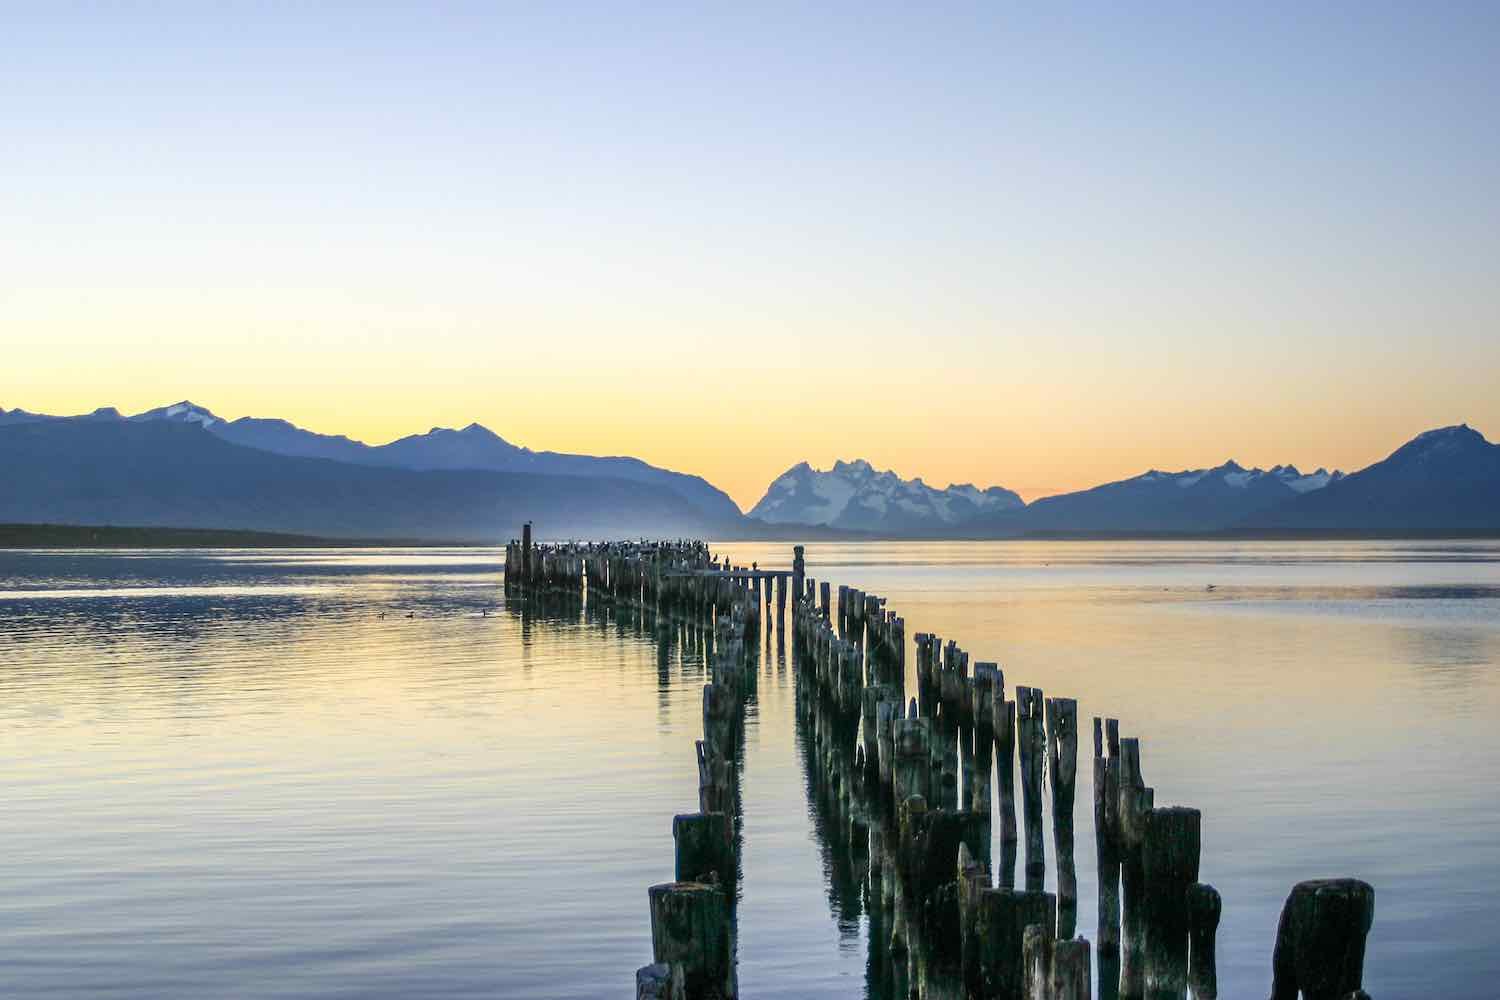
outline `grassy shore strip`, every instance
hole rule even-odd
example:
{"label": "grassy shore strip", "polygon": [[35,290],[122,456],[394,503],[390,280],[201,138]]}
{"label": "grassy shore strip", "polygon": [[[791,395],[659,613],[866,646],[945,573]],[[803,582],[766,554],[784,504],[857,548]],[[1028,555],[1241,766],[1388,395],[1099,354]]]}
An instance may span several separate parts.
{"label": "grassy shore strip", "polygon": [[334,538],[255,531],[116,526],[92,526],[41,524],[0,524],[0,548],[336,548],[474,546],[481,543],[414,539],[374,539]]}

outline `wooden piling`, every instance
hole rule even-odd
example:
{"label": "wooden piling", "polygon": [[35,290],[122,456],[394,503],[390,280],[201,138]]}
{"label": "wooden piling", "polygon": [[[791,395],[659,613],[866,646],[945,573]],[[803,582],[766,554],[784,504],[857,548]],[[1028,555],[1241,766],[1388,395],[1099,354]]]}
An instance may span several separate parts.
{"label": "wooden piling", "polygon": [[1121,867],[1121,959],[1119,997],[1123,1000],[1141,1000],[1145,991],[1144,949],[1144,881],[1142,849],[1146,828],[1146,818],[1154,804],[1154,791],[1144,786],[1140,768],[1139,741],[1134,738],[1120,739],[1119,802],[1117,813]]}
{"label": "wooden piling", "polygon": [[678,882],[691,882],[716,883],[732,895],[737,881],[737,863],[734,851],[732,820],[725,812],[682,814],[674,816],[672,831],[675,844],[675,877]]}
{"label": "wooden piling", "polygon": [[1100,717],[1094,717],[1094,813],[1098,883],[1097,944],[1099,958],[1100,1000],[1117,1000],[1119,987],[1120,941],[1120,901],[1119,890],[1120,872],[1118,815],[1119,801],[1119,784],[1118,731],[1116,726],[1112,753],[1105,757],[1106,743]]}
{"label": "wooden piling", "polygon": [[1188,982],[1193,1000],[1217,1000],[1216,954],[1216,933],[1222,910],[1222,902],[1219,894],[1213,886],[1198,882],[1189,886],[1186,895],[1189,936],[1189,965]]}
{"label": "wooden piling", "polygon": [[1196,809],[1181,807],[1152,808],[1147,816],[1142,852],[1145,909],[1144,914],[1145,943],[1144,966],[1145,994],[1148,1000],[1185,1000],[1188,982],[1189,916],[1186,889],[1198,879],[1201,844],[1201,813]]}
{"label": "wooden piling", "polygon": [[694,882],[675,882],[651,886],[648,892],[650,906],[654,962],[677,965],[682,969],[685,995],[694,1000],[732,1000],[738,995],[733,961],[733,938],[727,897],[717,886]]}
{"label": "wooden piling", "polygon": [[1018,846],[1018,830],[1016,813],[1014,768],[1016,736],[1016,702],[1004,699],[1003,675],[995,688],[995,712],[996,770],[999,788],[1000,836],[1001,844],[1000,887],[1010,888],[1014,886]]}
{"label": "wooden piling", "polygon": [[1026,885],[1029,890],[1040,890],[1045,876],[1045,853],[1043,843],[1042,808],[1042,773],[1045,748],[1043,696],[1041,689],[1019,686],[1017,690],[1016,709],[1016,726],[1023,799],[1023,814],[1026,848]]}
{"label": "wooden piling", "polygon": [[1050,698],[1045,701],[1049,770],[1053,806],[1054,848],[1057,859],[1058,937],[1062,940],[1072,939],[1076,930],[1077,914],[1077,879],[1074,852],[1074,810],[1077,763],[1077,702],[1070,698]]}
{"label": "wooden piling", "polygon": [[1374,918],[1374,890],[1368,883],[1352,878],[1307,880],[1294,886],[1285,902],[1279,922],[1273,957],[1273,980],[1271,1000],[1297,1000],[1299,990],[1304,1000],[1341,1000],[1362,989],[1363,965],[1367,935]]}

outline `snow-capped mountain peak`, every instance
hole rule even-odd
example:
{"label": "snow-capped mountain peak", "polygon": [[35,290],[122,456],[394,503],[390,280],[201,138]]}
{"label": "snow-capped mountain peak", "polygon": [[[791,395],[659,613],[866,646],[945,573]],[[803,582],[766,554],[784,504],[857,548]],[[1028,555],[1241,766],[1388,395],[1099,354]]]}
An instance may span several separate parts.
{"label": "snow-capped mountain peak", "polygon": [[875,469],[867,460],[836,461],[831,469],[822,472],[801,461],[773,481],[762,499],[749,514],[771,523],[794,523],[824,525],[864,530],[918,531],[959,524],[980,514],[1024,506],[1017,494],[996,486],[982,491],[970,483],[938,490],[919,479],[905,480],[892,471]]}
{"label": "snow-capped mountain peak", "polygon": [[186,400],[180,402],[160,407],[132,416],[130,420],[140,422],[155,420],[165,420],[182,423],[192,423],[199,424],[206,428],[221,423],[222,419],[210,411]]}

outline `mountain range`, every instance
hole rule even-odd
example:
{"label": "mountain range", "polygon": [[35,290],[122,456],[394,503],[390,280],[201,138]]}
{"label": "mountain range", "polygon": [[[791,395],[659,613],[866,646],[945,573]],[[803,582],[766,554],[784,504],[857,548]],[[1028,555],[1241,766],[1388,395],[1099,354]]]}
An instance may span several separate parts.
{"label": "mountain range", "polygon": [[261,451],[291,457],[324,459],[351,464],[420,471],[463,470],[615,478],[656,485],[678,495],[712,521],[738,519],[741,511],[729,497],[702,478],[662,469],[630,457],[598,457],[551,452],[537,452],[512,444],[476,422],[460,430],[434,427],[425,434],[411,435],[376,447],[339,435],[327,435],[309,431],[282,419],[245,417],[229,422],[188,400],[125,417],[109,406],[78,417],[58,417],[19,410],[0,411],[0,425],[63,421],[86,422],[174,423],[198,426],[221,440]]}
{"label": "mountain range", "polygon": [[378,446],[306,430],[278,418],[221,419],[209,410],[186,401],[128,416],[108,407],[70,418],[0,408],[0,522],[250,530],[341,537],[496,541],[533,518],[546,536],[588,537],[689,534],[723,539],[848,537],[995,538],[1130,535],[1289,536],[1500,536],[1500,448],[1464,424],[1422,433],[1385,459],[1350,475],[1319,469],[1306,475],[1291,465],[1246,469],[1232,461],[1210,468],[1171,472],[1153,470],[1129,479],[1026,503],[1010,489],[959,484],[940,489],[857,460],[837,462],[826,472],[800,462],[775,479],[748,516],[707,480],[627,458],[539,452],[512,444],[478,423],[457,430],[438,428]]}
{"label": "mountain range", "polygon": [[919,479],[904,480],[891,471],[877,471],[865,460],[848,462],[838,461],[828,472],[813,469],[807,462],[797,464],[772,482],[765,495],[748,514],[771,524],[813,524],[860,531],[927,534],[969,522],[986,513],[1018,509],[1025,506],[1018,494],[996,486],[981,490],[971,484],[951,485],[939,491]]}

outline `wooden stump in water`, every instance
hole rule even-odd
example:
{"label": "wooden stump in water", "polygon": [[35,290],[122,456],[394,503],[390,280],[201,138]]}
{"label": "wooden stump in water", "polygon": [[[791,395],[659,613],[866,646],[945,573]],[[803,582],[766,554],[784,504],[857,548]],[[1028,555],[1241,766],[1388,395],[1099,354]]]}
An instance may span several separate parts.
{"label": "wooden stump in water", "polygon": [[1189,969],[1188,980],[1193,1000],[1217,1000],[1216,960],[1216,933],[1222,910],[1221,896],[1213,886],[1202,883],[1194,883],[1187,888],[1187,900],[1189,936]]}
{"label": "wooden stump in water", "polygon": [[1299,990],[1304,1000],[1341,1000],[1361,990],[1366,938],[1374,917],[1374,890],[1368,883],[1350,878],[1303,881],[1294,886],[1285,902],[1278,927],[1273,960],[1273,983],[1271,1000],[1297,1000]]}
{"label": "wooden stump in water", "polygon": [[695,1000],[731,1000],[738,995],[733,961],[733,940],[727,896],[716,886],[692,882],[675,882],[652,886],[648,891],[651,915],[653,954],[655,962],[677,965],[682,969],[686,997]]}
{"label": "wooden stump in water", "polygon": [[1060,940],[1054,945],[1050,985],[1050,1000],[1091,1000],[1092,986],[1090,943],[1081,937],[1068,940]]}
{"label": "wooden stump in water", "polygon": [[1142,865],[1144,877],[1144,925],[1145,941],[1144,964],[1145,995],[1150,1000],[1185,1000],[1188,980],[1188,947],[1189,930],[1187,889],[1198,880],[1201,843],[1201,813],[1196,809],[1181,807],[1154,808],[1148,813],[1142,849]]}

